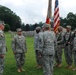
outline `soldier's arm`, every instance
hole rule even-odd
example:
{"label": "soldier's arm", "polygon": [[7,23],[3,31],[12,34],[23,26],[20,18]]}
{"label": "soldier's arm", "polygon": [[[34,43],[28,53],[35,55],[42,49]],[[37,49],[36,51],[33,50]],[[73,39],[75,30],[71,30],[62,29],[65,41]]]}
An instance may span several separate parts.
{"label": "soldier's arm", "polygon": [[34,49],[36,49],[36,44],[37,44],[35,36],[34,37]]}
{"label": "soldier's arm", "polygon": [[25,40],[25,49],[27,53],[27,49],[26,38]]}
{"label": "soldier's arm", "polygon": [[53,34],[54,42],[54,46],[57,47],[57,39],[55,33]]}
{"label": "soldier's arm", "polygon": [[63,39],[64,40],[62,33],[61,36],[61,40],[57,41],[57,44],[62,43],[63,43]]}
{"label": "soldier's arm", "polygon": [[43,37],[40,33],[38,37],[39,43],[39,51],[42,52],[43,48]]}
{"label": "soldier's arm", "polygon": [[0,48],[1,48],[0,53],[0,57],[3,58],[4,58],[6,51],[6,46],[5,41],[5,37],[1,32],[0,35],[1,33],[1,37]]}
{"label": "soldier's arm", "polygon": [[16,43],[15,36],[12,40],[12,49],[15,54],[16,51]]}

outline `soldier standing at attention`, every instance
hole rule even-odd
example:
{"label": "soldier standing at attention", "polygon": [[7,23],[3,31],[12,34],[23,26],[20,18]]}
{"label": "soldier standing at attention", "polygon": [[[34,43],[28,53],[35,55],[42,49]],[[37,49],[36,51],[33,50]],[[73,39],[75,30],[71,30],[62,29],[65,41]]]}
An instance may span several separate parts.
{"label": "soldier standing at attention", "polygon": [[58,34],[56,35],[57,41],[57,49],[55,51],[55,56],[57,64],[56,66],[59,67],[63,66],[62,65],[62,50],[63,40],[62,27],[60,25],[58,28]]}
{"label": "soldier standing at attention", "polygon": [[36,56],[37,66],[35,67],[40,68],[42,67],[41,58],[39,53],[40,49],[39,36],[39,32],[40,34],[41,28],[40,27],[36,27],[36,33],[34,37],[34,47]]}
{"label": "soldier standing at attention", "polygon": [[53,75],[53,71],[54,61],[55,50],[54,49],[54,45],[56,38],[55,39],[55,34],[51,31],[50,26],[49,24],[45,24],[44,26],[45,30],[43,34],[43,43],[41,43],[42,45],[41,44],[42,48],[42,52],[40,53],[42,53],[43,65],[43,69],[44,75]]}
{"label": "soldier standing at attention", "polygon": [[73,41],[73,55],[75,68],[73,68],[73,71],[76,71],[76,30],[75,28],[74,35],[73,33],[72,37],[70,41]]}
{"label": "soldier standing at attention", "polygon": [[66,25],[66,32],[64,36],[64,52],[66,63],[69,65],[65,67],[68,69],[71,69],[72,67],[72,55],[71,44],[70,40],[72,35],[71,28],[72,27],[68,25],[67,27]]}
{"label": "soldier standing at attention", "polygon": [[17,30],[17,35],[15,35],[12,41],[12,49],[15,56],[17,67],[18,69],[17,70],[18,72],[25,71],[22,67],[24,65],[25,59],[25,54],[27,51],[26,41],[24,36],[22,35],[22,31],[19,27]]}
{"label": "soldier standing at attention", "polygon": [[6,46],[4,32],[3,34],[4,27],[4,23],[0,22],[0,75],[2,75],[4,70],[4,61],[6,50]]}

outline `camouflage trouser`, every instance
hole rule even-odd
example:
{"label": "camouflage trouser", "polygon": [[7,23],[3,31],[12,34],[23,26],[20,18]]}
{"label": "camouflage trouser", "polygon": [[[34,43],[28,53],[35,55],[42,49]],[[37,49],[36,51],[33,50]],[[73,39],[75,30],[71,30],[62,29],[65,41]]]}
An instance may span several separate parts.
{"label": "camouflage trouser", "polygon": [[18,68],[22,67],[24,65],[25,61],[25,53],[19,53],[15,54],[16,63]]}
{"label": "camouflage trouser", "polygon": [[4,58],[0,58],[0,75],[2,75],[4,70]]}
{"label": "camouflage trouser", "polygon": [[76,68],[76,51],[73,51],[73,52],[74,64]]}
{"label": "camouflage trouser", "polygon": [[72,65],[73,60],[72,57],[72,51],[70,45],[66,46],[65,45],[64,51],[66,63],[69,65]]}
{"label": "camouflage trouser", "polygon": [[62,63],[62,45],[58,45],[56,50],[55,53],[55,57],[56,61],[58,64]]}
{"label": "camouflage trouser", "polygon": [[54,63],[54,56],[53,55],[49,55],[47,56],[43,56],[43,69],[44,75],[53,75],[53,71]]}
{"label": "camouflage trouser", "polygon": [[39,52],[40,51],[36,50],[35,49],[36,59],[38,65],[42,65],[42,58],[39,57]]}

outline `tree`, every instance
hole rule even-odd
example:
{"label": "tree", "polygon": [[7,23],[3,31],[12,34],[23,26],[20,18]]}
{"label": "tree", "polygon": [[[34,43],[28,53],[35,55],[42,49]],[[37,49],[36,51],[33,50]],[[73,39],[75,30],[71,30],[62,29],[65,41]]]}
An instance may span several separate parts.
{"label": "tree", "polygon": [[28,24],[26,24],[26,31],[30,31],[30,25]]}
{"label": "tree", "polygon": [[76,28],[76,15],[71,12],[69,13],[68,14],[66,18],[67,22],[67,24],[72,26],[72,29]]}
{"label": "tree", "polygon": [[16,29],[21,27],[21,20],[19,16],[18,16],[12,11],[8,8],[4,6],[1,6],[0,4],[0,20],[4,21],[4,22],[10,26],[10,30],[15,31]]}
{"label": "tree", "polygon": [[4,31],[9,31],[10,30],[10,26],[7,24],[6,23]]}

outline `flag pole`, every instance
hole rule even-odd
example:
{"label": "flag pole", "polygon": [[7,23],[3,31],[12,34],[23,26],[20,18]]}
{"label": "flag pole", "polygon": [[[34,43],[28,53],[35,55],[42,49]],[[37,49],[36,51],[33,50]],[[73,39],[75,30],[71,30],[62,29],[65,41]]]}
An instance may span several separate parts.
{"label": "flag pole", "polygon": [[52,16],[52,0],[48,0],[48,7],[47,14],[46,23],[49,24],[52,22],[50,21]]}

